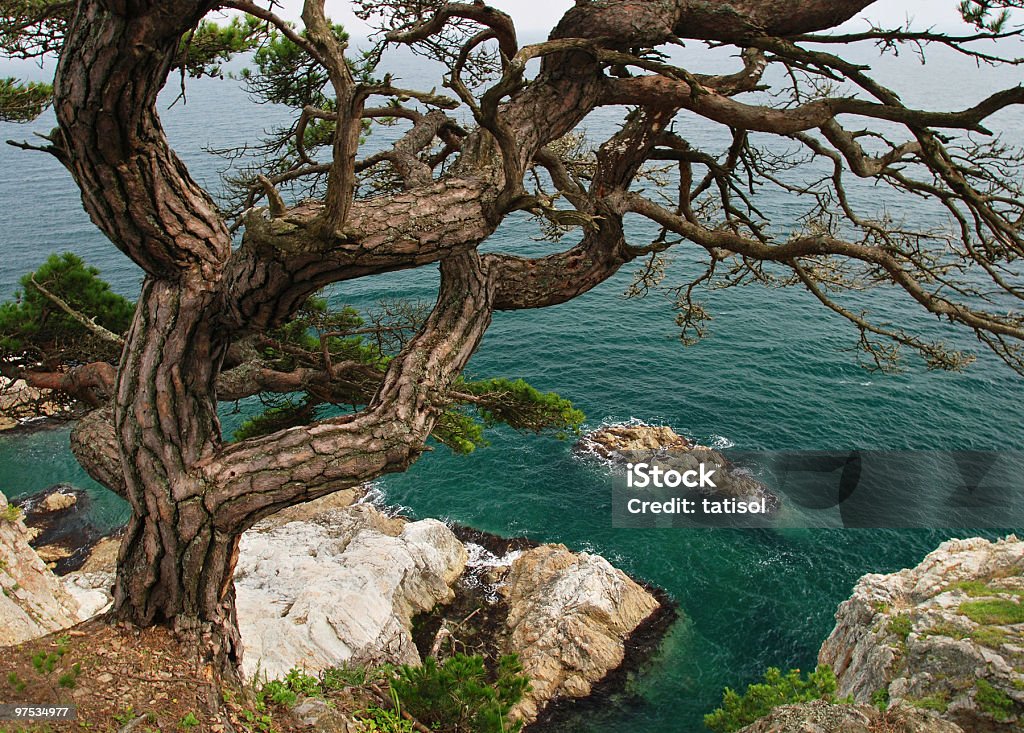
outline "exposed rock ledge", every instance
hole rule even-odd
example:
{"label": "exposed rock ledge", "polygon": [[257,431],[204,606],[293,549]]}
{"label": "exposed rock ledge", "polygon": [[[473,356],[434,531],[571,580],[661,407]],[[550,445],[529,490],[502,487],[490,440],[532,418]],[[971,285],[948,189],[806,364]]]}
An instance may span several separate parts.
{"label": "exposed rock ledge", "polygon": [[[243,671],[248,676],[282,677],[293,666],[312,671],[343,664],[415,663],[432,650],[418,648],[413,637],[414,617],[431,611],[443,618],[445,605],[461,597],[457,621],[465,618],[462,608],[469,604],[493,621],[487,630],[492,653],[517,653],[534,687],[513,713],[528,723],[553,699],[586,697],[595,685],[623,663],[630,635],[663,607],[649,592],[598,555],[572,552],[560,545],[539,545],[504,541],[506,551],[494,555],[475,542],[463,543],[449,527],[435,520],[410,521],[387,516],[369,504],[349,505],[357,496],[351,491],[287,510],[258,524],[243,536],[235,578],[238,618],[245,648]],[[53,597],[62,597],[73,610],[23,639],[67,626],[103,610],[110,601],[114,556],[102,542],[103,552],[90,558],[80,570],[63,576],[63,590],[26,545],[52,586]]]}
{"label": "exposed rock ledge", "polygon": [[753,724],[742,729],[739,733],[963,733],[961,728],[938,717],[932,713],[904,705],[898,705],[884,712],[875,707],[868,705],[831,704],[824,701],[817,701],[803,704],[780,706]]}
{"label": "exposed rock ledge", "polygon": [[20,511],[8,505],[5,495],[0,494],[0,596],[0,646],[17,644],[75,624],[79,621],[79,605],[66,591],[29,544],[30,533],[20,518]]}
{"label": "exposed rock ledge", "polygon": [[916,567],[888,575],[865,575],[858,583],[851,598],[838,607],[836,627],[819,652],[819,663],[832,666],[837,676],[839,697],[852,695],[857,702],[888,700],[891,706],[901,702],[933,710],[970,733],[1021,731],[1024,725],[1024,543],[1011,536],[995,543],[979,538],[944,542]]}

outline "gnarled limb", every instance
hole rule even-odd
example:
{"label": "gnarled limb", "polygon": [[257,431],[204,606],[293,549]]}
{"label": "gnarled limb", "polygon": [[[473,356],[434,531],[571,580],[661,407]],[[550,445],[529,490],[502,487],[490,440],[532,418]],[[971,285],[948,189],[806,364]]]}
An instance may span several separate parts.
{"label": "gnarled limb", "polygon": [[71,433],[71,449],[76,458],[91,477],[123,498],[127,498],[128,494],[117,435],[114,425],[114,418],[112,405],[89,412],[77,421]]}
{"label": "gnarled limb", "polygon": [[229,446],[197,464],[197,475],[207,487],[203,499],[204,510],[214,518],[215,526],[228,533],[241,532],[261,518],[284,507],[408,467],[418,455],[440,412],[437,407],[475,350],[492,318],[494,280],[486,265],[473,249],[450,253],[441,261],[441,283],[437,304],[420,332],[390,364],[378,393],[363,412],[305,427],[294,428]]}
{"label": "gnarled limb", "polygon": [[82,192],[83,204],[93,220],[112,241],[149,275],[175,277],[184,269],[195,268],[212,279],[230,251],[230,237],[213,201],[192,179],[166,140],[156,109],[157,99],[182,35],[215,6],[215,2],[145,3],[102,3],[94,0],[82,3],[67,33],[54,85],[54,108],[60,128],[64,159]]}

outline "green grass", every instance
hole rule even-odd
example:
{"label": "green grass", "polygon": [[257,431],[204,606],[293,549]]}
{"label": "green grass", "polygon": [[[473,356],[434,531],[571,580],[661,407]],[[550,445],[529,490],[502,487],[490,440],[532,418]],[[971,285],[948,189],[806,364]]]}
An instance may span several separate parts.
{"label": "green grass", "polygon": [[983,679],[978,679],[974,699],[979,708],[1001,722],[1006,722],[1014,717],[1015,709],[1014,701],[1010,697],[987,681]]}
{"label": "green grass", "polygon": [[1018,601],[1012,601],[1004,599],[988,599],[965,602],[959,606],[960,613],[975,622],[984,625],[1006,625],[1024,623],[1024,604]]}
{"label": "green grass", "polygon": [[943,713],[947,710],[949,702],[948,692],[939,692],[920,698],[907,698],[908,702],[915,707],[938,712]]}
{"label": "green grass", "polygon": [[946,622],[940,622],[929,628],[925,633],[930,636],[943,636],[959,640],[966,638],[970,633],[952,623]]}
{"label": "green grass", "polygon": [[988,598],[1002,594],[1005,595],[1012,595],[1018,598],[1024,598],[1024,590],[1003,588],[986,583],[982,581],[974,580],[969,581],[964,581],[950,586],[948,590],[959,590],[973,598]]}
{"label": "green grass", "polygon": [[1007,642],[1008,637],[1007,633],[1001,629],[988,626],[983,626],[971,632],[970,637],[972,640],[983,646],[994,649],[998,649]]}

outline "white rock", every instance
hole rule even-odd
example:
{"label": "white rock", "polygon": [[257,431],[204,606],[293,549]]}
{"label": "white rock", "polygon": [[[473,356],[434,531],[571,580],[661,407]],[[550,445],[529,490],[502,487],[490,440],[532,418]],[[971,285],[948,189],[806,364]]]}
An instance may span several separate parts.
{"label": "white rock", "polygon": [[78,619],[78,604],[65,590],[28,543],[28,533],[21,519],[7,516],[8,501],[0,492],[0,582],[0,646],[17,644],[75,624]]}
{"label": "white rock", "polygon": [[252,531],[243,536],[235,579],[239,625],[244,645],[243,672],[250,678],[258,673],[274,679],[294,667],[316,670],[345,663],[419,663],[419,657],[411,636],[412,616],[454,598],[450,585],[461,574],[467,558],[465,548],[444,524],[432,519],[406,524],[396,536],[386,533],[396,527],[369,505],[330,511],[309,522],[293,522],[263,531]]}
{"label": "white rock", "polygon": [[[836,627],[820,649],[819,663],[831,665],[837,675],[839,697],[851,695],[859,702],[870,702],[873,695],[884,689],[893,705],[902,699],[913,704],[927,698],[933,706],[943,707],[942,716],[971,731],[1018,731],[1024,719],[1024,656],[1018,651],[1024,644],[1024,624],[980,624],[963,612],[963,605],[985,599],[1018,604],[1024,591],[1024,542],[1011,537],[995,542],[977,538],[946,541],[917,566],[888,575],[869,574],[860,579],[851,598],[838,607]],[[994,716],[985,710],[992,706],[978,699],[980,679],[1015,707],[1015,714]],[[975,583],[977,599],[958,586],[967,580]]]}
{"label": "white rock", "polygon": [[112,602],[112,589],[114,582],[114,572],[85,572],[77,571],[64,575],[59,579],[65,591],[77,601],[79,607],[77,615],[78,621],[84,621],[108,610]]}

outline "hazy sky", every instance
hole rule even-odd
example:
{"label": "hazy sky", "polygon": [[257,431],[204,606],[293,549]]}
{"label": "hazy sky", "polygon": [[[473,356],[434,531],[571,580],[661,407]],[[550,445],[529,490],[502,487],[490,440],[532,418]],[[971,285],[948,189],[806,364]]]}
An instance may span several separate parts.
{"label": "hazy sky", "polygon": [[[913,18],[920,27],[948,27],[959,22],[955,0],[878,0],[866,10],[863,16],[883,25],[899,25],[909,17]],[[573,0],[488,0],[491,4],[508,12],[512,15],[521,34],[531,34],[544,33],[552,27],[566,10],[573,6]],[[364,36],[367,32],[366,26],[352,15],[349,3],[345,0],[326,0],[328,14],[336,21],[341,21],[353,36]],[[284,7],[282,14],[292,18],[297,18],[302,5],[302,0],[281,0]],[[863,27],[863,21],[853,21],[854,27]]]}

